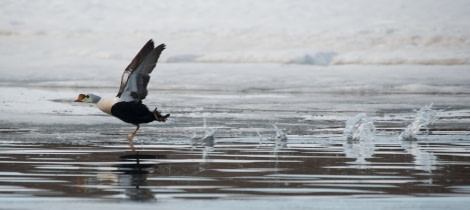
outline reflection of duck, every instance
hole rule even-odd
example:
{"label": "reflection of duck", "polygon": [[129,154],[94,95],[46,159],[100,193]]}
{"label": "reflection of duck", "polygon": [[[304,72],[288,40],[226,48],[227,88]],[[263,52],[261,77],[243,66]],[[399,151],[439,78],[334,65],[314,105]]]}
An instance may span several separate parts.
{"label": "reflection of duck", "polygon": [[128,138],[131,149],[135,152],[135,149],[132,141],[141,123],[149,123],[154,121],[165,122],[170,115],[171,114],[162,115],[156,108],[152,113],[141,101],[147,97],[147,88],[150,78],[150,74],[155,67],[161,53],[165,48],[164,43],[154,48],[154,42],[150,39],[138,53],[125,70],[122,76],[120,89],[116,97],[109,99],[103,99],[97,95],[89,94],[80,94],[76,102],[96,103],[99,109],[106,113],[114,116],[122,120],[122,121],[136,125],[136,128],[132,134]]}
{"label": "reflection of duck", "polygon": [[147,185],[147,174],[154,172],[152,167],[156,164],[142,163],[141,164],[141,160],[152,159],[162,159],[166,156],[148,155],[135,154],[133,155],[128,155],[120,156],[120,160],[130,162],[124,164],[116,165],[117,170],[113,171],[118,174],[119,186],[125,188],[125,195],[129,197],[132,201],[154,201],[156,200],[153,194],[150,189],[143,187]]}

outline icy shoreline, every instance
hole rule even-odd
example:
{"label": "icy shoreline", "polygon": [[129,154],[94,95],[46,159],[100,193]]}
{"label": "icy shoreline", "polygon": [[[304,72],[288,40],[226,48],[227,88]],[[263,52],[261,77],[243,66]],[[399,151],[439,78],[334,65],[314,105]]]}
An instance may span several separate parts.
{"label": "icy shoreline", "polygon": [[[265,92],[281,92],[352,93],[402,93],[411,94],[415,93],[424,94],[466,94],[470,93],[469,83],[470,79],[469,66],[432,66],[410,65],[379,66],[369,65],[319,66],[268,64],[207,64],[189,63],[171,64],[164,63],[158,64],[149,84],[149,89],[154,89],[156,95],[159,91],[217,91],[240,92],[254,91]],[[33,74],[23,71],[16,66],[5,67],[6,71],[0,80],[0,85],[4,87],[11,87],[89,89],[116,88],[120,83],[120,79],[123,69],[121,62],[107,62],[93,66],[77,61],[63,66],[47,65],[35,67]]]}
{"label": "icy shoreline", "polygon": [[[323,109],[331,103],[343,108],[337,111],[348,111],[347,103],[369,103],[373,106],[375,98],[381,98],[381,103],[386,103],[402,107],[406,102],[410,110],[431,103],[441,106],[461,106],[465,104],[464,96],[470,94],[468,66],[353,66],[331,67],[312,67],[300,65],[254,64],[160,64],[153,74],[149,87],[149,95],[146,103],[171,110],[173,106],[184,108],[206,108],[216,106],[222,106],[238,109],[239,103],[245,101],[251,101],[252,107],[247,106],[241,109],[257,109],[263,107],[270,110],[273,105],[276,109],[305,110],[309,103],[312,110]],[[5,114],[0,117],[5,121],[32,122],[36,118],[27,115],[36,115],[57,116],[50,122],[68,122],[60,115],[102,115],[95,107],[73,103],[79,93],[95,93],[107,97],[114,97],[118,85],[121,71],[100,69],[98,77],[91,75],[81,75],[78,69],[64,69],[62,74],[58,74],[59,69],[37,69],[41,81],[35,81],[34,77],[26,81],[23,72],[13,71],[6,75],[0,86],[0,100],[3,105],[0,109]],[[75,75],[80,75],[80,81],[76,81],[72,78],[64,80],[62,75]],[[335,97],[357,98],[351,102],[342,102]],[[264,106],[266,102],[276,104]]]}

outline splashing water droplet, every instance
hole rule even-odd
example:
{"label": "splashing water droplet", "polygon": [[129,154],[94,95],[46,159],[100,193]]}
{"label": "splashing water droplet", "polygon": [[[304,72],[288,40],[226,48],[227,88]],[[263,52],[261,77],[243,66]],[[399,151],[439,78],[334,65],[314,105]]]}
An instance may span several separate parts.
{"label": "splashing water droplet", "polygon": [[287,143],[287,135],[280,129],[275,124],[273,125],[276,131],[276,135],[274,139],[275,140],[276,148],[277,149],[281,149],[285,147],[286,147]]}
{"label": "splashing water droplet", "polygon": [[424,128],[428,131],[425,133],[429,133],[428,127],[427,126],[433,123],[438,119],[437,115],[438,111],[432,109],[432,104],[431,104],[423,106],[418,112],[413,122],[399,135],[398,139],[401,140],[417,140],[416,136],[417,136],[420,131],[420,129]]}
{"label": "splashing water droplet", "polygon": [[204,117],[203,122],[203,127],[204,135],[201,137],[199,137],[195,132],[191,138],[191,143],[193,146],[200,145],[204,146],[208,149],[212,149],[214,147],[215,141],[214,135],[215,131],[216,130],[207,126],[206,120]]}
{"label": "splashing water droplet", "polygon": [[349,142],[350,141],[369,140],[373,140],[375,133],[376,129],[374,125],[373,120],[363,113],[361,113],[350,119],[346,122],[346,126],[344,130],[343,134]]}
{"label": "splashing water droplet", "polygon": [[346,142],[344,143],[343,147],[346,157],[351,158],[356,158],[356,162],[360,165],[368,163],[365,159],[370,158],[373,156],[375,150],[374,139],[376,129],[372,119],[365,114],[364,113],[360,113],[346,122],[346,126],[343,134],[346,138]]}
{"label": "splashing water droplet", "polygon": [[287,145],[287,141],[288,139],[286,134],[280,129],[278,127],[276,124],[273,124],[274,129],[276,134],[272,137],[264,137],[264,136],[260,134],[259,130],[256,130],[257,133],[259,137],[259,140],[258,149],[262,147],[264,143],[272,144],[270,143],[273,142],[274,142],[274,149],[275,151],[278,150],[285,148]]}

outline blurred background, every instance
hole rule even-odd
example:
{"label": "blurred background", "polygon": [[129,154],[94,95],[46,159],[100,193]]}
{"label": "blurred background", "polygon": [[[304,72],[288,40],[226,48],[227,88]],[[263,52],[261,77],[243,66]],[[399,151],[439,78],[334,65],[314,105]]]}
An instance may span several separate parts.
{"label": "blurred background", "polygon": [[384,65],[406,64],[431,65],[449,65],[470,64],[470,2],[465,0],[444,1],[434,0],[399,1],[371,0],[343,0],[293,1],[287,0],[251,1],[245,0],[230,2],[211,0],[182,1],[110,0],[96,1],[92,0],[70,1],[53,0],[49,1],[5,0],[0,9],[0,68],[2,80],[13,79],[12,71],[40,72],[44,77],[52,69],[61,69],[78,66],[83,70],[96,67],[107,60],[114,60],[105,64],[118,68],[125,66],[141,45],[151,38],[168,45],[168,49],[162,56],[161,62],[246,63],[271,63],[317,65],[371,64]]}

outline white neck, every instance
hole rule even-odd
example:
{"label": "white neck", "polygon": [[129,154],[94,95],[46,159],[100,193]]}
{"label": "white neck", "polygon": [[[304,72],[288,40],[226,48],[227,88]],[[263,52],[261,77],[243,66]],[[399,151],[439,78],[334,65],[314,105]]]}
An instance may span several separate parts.
{"label": "white neck", "polygon": [[109,99],[100,99],[97,104],[98,108],[102,111],[106,113],[111,115],[111,109],[114,104],[118,101],[118,98],[111,98]]}

